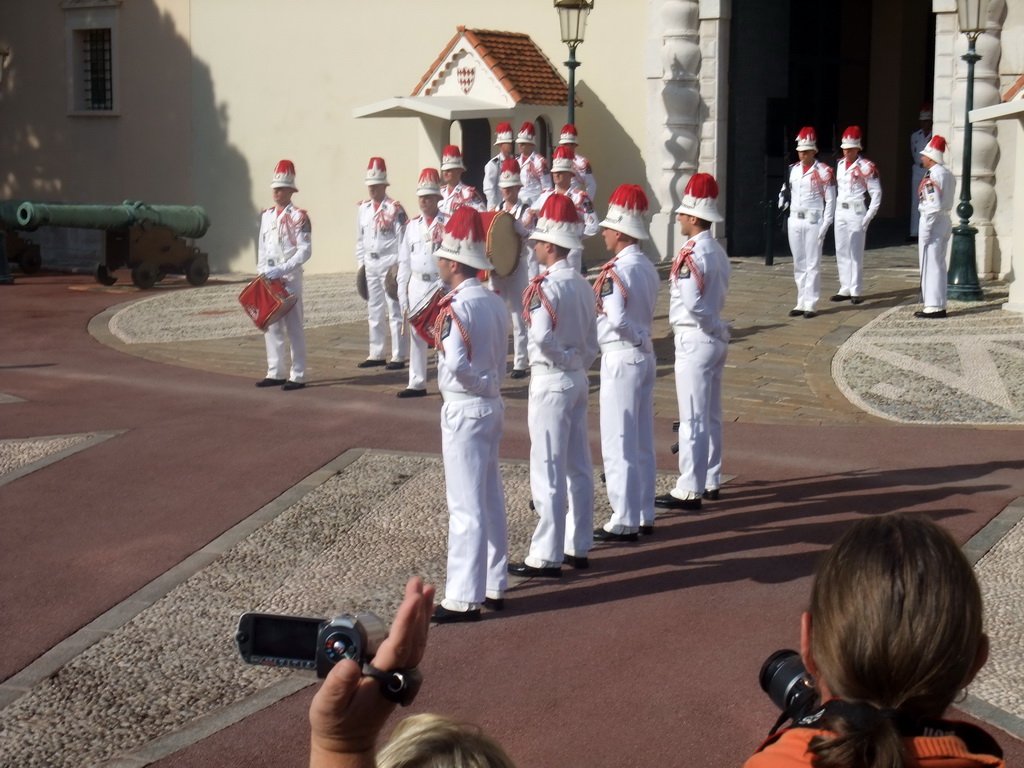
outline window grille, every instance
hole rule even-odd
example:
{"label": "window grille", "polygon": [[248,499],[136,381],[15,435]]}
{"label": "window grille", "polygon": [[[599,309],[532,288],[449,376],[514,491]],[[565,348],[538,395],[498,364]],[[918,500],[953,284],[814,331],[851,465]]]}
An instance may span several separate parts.
{"label": "window grille", "polygon": [[107,28],[81,30],[81,37],[83,102],[86,110],[113,110],[112,43],[111,30]]}

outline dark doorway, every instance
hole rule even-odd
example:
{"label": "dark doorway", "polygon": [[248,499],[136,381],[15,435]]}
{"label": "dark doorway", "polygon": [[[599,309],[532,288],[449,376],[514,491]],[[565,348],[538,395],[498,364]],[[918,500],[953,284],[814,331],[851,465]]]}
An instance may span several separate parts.
{"label": "dark doorway", "polygon": [[467,169],[463,176],[463,183],[482,189],[484,170],[487,162],[493,155],[491,126],[487,119],[480,119],[458,120],[462,137],[462,145],[463,161]]}

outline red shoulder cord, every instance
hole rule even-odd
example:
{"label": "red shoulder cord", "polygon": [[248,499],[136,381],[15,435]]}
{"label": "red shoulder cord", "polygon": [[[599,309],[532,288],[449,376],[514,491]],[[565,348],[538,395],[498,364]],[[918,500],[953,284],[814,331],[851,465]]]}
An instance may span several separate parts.
{"label": "red shoulder cord", "polygon": [[688,267],[696,282],[699,294],[703,294],[704,288],[704,276],[692,256],[693,252],[692,239],[682,247],[673,263],[670,273],[670,280],[674,281],[678,279],[680,269],[685,265]]}
{"label": "red shoulder cord", "polygon": [[621,291],[623,298],[623,305],[625,306],[628,300],[627,290],[621,278],[615,270],[614,265],[618,258],[615,257],[601,267],[601,271],[594,284],[594,290],[596,298],[596,305],[598,314],[605,314],[603,307],[602,293],[604,284],[610,279]]}
{"label": "red shoulder cord", "polygon": [[553,330],[557,325],[557,314],[554,308],[544,293],[541,285],[549,271],[547,271],[531,279],[530,283],[525,290],[523,294],[523,310],[522,317],[528,326],[532,326],[532,319],[530,307],[534,298],[538,297],[540,302],[548,312],[551,317]]}
{"label": "red shoulder cord", "polygon": [[434,331],[435,347],[441,354],[445,354],[441,335],[445,319],[450,317],[452,322],[458,329],[466,346],[468,359],[472,360],[472,350],[470,338],[464,326],[452,309],[451,305],[457,293],[453,292],[439,299],[439,306],[440,310],[434,325]]}

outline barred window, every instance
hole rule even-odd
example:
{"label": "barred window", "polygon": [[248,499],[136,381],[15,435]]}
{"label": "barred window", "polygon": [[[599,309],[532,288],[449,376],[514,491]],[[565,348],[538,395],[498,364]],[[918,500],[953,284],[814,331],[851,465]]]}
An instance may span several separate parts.
{"label": "barred window", "polygon": [[119,89],[119,19],[122,0],[59,0],[64,14],[66,56],[67,104],[69,113],[73,115],[111,117],[119,115],[121,107]]}
{"label": "barred window", "polygon": [[108,28],[79,30],[80,39],[81,66],[82,106],[89,110],[113,110],[112,45],[111,30]]}

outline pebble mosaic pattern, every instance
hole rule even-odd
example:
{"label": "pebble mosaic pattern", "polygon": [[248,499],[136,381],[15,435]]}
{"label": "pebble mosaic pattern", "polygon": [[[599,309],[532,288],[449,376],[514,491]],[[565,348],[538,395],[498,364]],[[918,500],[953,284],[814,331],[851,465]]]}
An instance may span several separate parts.
{"label": "pebble mosaic pattern", "polygon": [[81,444],[93,436],[88,434],[79,435],[52,437],[40,437],[24,439],[8,439],[0,440],[0,480],[6,474],[13,472],[60,452]]}

